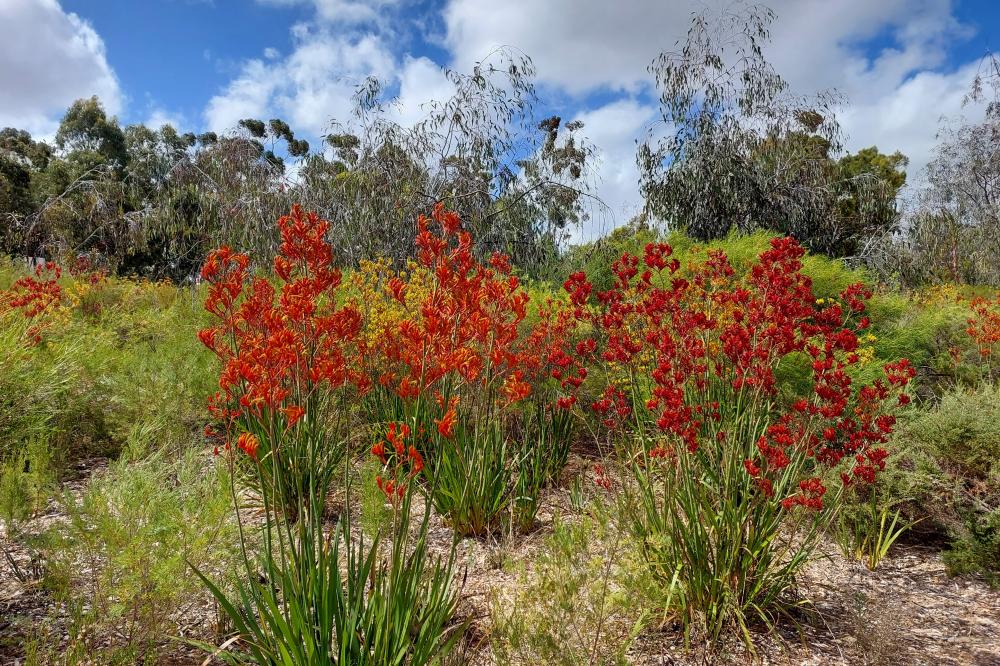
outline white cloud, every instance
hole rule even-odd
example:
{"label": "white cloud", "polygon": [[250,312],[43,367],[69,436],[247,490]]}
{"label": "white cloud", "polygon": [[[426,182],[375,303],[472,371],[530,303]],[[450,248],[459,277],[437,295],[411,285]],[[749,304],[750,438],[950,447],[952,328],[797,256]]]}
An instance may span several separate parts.
{"label": "white cloud", "polygon": [[[951,0],[844,0],[834,3],[823,0],[784,0],[773,5],[778,17],[772,27],[772,43],[766,53],[779,73],[798,91],[810,92],[834,87],[847,94],[853,102],[862,103],[883,93],[886,88],[895,88],[912,72],[940,66],[946,58],[946,46],[950,40],[969,33],[951,16]],[[874,54],[865,50],[865,42],[877,36],[890,44]]]}
{"label": "white cloud", "polygon": [[56,0],[3,0],[0,5],[0,79],[0,125],[27,129],[35,134],[44,135],[53,133],[60,117],[75,99],[98,95],[110,114],[120,112],[123,101],[118,82],[106,58],[104,43],[91,25],[75,14],[64,12]]}
{"label": "white cloud", "polygon": [[353,24],[371,22],[380,22],[388,11],[398,4],[398,0],[258,0],[260,4],[281,6],[310,5],[314,6],[316,17],[321,21],[333,23]]}
{"label": "white cloud", "polygon": [[257,59],[246,61],[239,76],[228,84],[224,91],[210,100],[205,112],[206,123],[211,130],[222,131],[233,128],[240,119],[250,117],[265,119],[276,115],[287,121],[295,131],[307,132],[315,136],[324,133],[333,118],[345,119],[350,112],[355,88],[369,75],[384,79],[392,78],[395,68],[395,59],[382,42],[374,34],[355,37],[336,35],[326,30],[300,25],[292,29],[296,47],[286,58],[268,62]]}
{"label": "white cloud", "polygon": [[[264,52],[265,59],[252,59],[243,63],[239,75],[209,101],[204,114],[207,126],[216,132],[231,129],[243,118],[252,117],[264,119],[277,116],[287,121],[294,131],[319,136],[329,131],[332,120],[349,121],[357,86],[370,76],[377,78],[391,90],[399,88],[395,103],[388,108],[388,117],[404,126],[410,126],[425,117],[427,102],[449,98],[455,90],[441,66],[426,57],[403,56],[399,59],[390,47],[392,37],[385,32],[344,32],[317,20],[294,24],[290,30],[294,44],[292,51],[285,57],[271,49]],[[269,2],[293,3],[300,0],[265,0]]]}
{"label": "white cloud", "polygon": [[581,133],[598,149],[596,167],[597,191],[608,208],[609,217],[603,215],[604,211],[594,210],[592,219],[581,232],[580,240],[588,240],[624,223],[641,211],[642,203],[638,189],[639,174],[636,159],[636,138],[644,135],[647,127],[656,118],[657,109],[651,105],[643,104],[633,99],[621,99],[592,110],[582,112],[575,118],[585,123]]}
{"label": "white cloud", "polygon": [[165,125],[170,125],[176,130],[180,132],[187,131],[188,127],[188,123],[182,114],[174,113],[158,107],[153,107],[150,112],[149,115],[143,124],[152,129],[158,129]]}
{"label": "white cloud", "polygon": [[884,153],[899,149],[911,160],[907,169],[909,185],[919,185],[923,180],[924,168],[932,156],[937,140],[936,134],[943,121],[951,120],[963,115],[981,118],[981,107],[963,108],[963,99],[968,92],[979,63],[971,63],[953,72],[945,73],[923,71],[901,83],[898,87],[885,90],[882,95],[872,97],[864,103],[851,106],[841,114],[841,121],[849,137],[847,147],[853,151],[876,144]]}
{"label": "white cloud", "polygon": [[507,46],[520,49],[535,61],[540,79],[575,94],[604,86],[614,89],[632,90],[648,81],[646,66],[662,48],[668,47],[686,31],[690,7],[685,3],[656,0],[609,2],[590,0],[552,0],[545,2],[530,0],[507,0],[503,2],[483,2],[479,0],[451,0],[443,11],[446,31],[445,43],[451,51],[455,65],[463,71],[497,47]]}
{"label": "white cloud", "polygon": [[[508,0],[502,3],[486,3],[481,0],[450,0],[444,10],[445,40],[458,67],[466,67],[499,45],[519,48],[534,59],[541,79],[576,95],[601,87],[630,90],[651,82],[647,67],[660,52],[674,50],[689,28],[691,15],[704,9],[737,12],[742,5],[732,0],[623,0],[614,4],[598,0],[553,0],[541,4],[533,0]],[[767,52],[779,71],[795,85],[810,88],[842,87],[854,78],[871,80],[873,72],[898,79],[909,69],[940,64],[947,37],[964,31],[950,15],[950,0],[773,0],[767,3],[778,15],[772,27],[773,44]],[[891,33],[897,46],[880,54],[872,69],[858,48],[863,41],[883,32]]]}
{"label": "white cloud", "polygon": [[395,120],[404,126],[411,126],[426,116],[426,105],[431,101],[440,101],[450,98],[455,92],[454,86],[447,78],[443,69],[438,65],[426,57],[415,58],[407,56],[400,71],[398,105],[395,109]]}

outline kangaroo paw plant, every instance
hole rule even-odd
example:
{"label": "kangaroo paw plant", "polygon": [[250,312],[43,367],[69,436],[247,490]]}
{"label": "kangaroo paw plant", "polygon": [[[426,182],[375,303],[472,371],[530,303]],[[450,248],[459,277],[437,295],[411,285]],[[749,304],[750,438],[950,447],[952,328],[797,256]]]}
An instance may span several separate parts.
{"label": "kangaroo paw plant", "polygon": [[[662,621],[679,621],[689,637],[693,631],[716,642],[728,627],[736,627],[749,644],[752,623],[771,625],[793,599],[793,581],[815,546],[819,526],[837,509],[840,487],[873,482],[888,456],[882,447],[894,427],[893,405],[914,372],[905,360],[885,365],[883,379],[858,386],[855,372],[862,363],[857,335],[869,326],[864,313],[868,291],[858,283],[830,302],[816,298],[800,261],[804,251],[793,239],[776,239],[745,275],[737,274],[722,251],[708,251],[703,260],[682,268],[667,244],[648,244],[643,259],[626,254],[614,264],[615,285],[592,300],[590,282],[579,272],[565,283],[579,318],[590,324],[609,385],[591,408],[629,459],[634,481],[623,490],[624,514],[644,555],[645,566],[660,584]],[[795,373],[808,377],[805,381],[782,381]]]}

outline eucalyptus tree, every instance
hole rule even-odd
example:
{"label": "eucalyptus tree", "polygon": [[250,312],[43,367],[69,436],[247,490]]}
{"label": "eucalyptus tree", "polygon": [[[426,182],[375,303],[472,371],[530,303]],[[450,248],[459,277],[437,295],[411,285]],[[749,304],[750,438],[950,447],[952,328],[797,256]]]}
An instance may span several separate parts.
{"label": "eucalyptus tree", "polygon": [[1000,61],[995,54],[988,53],[982,60],[965,101],[967,110],[982,108],[983,116],[974,119],[960,118],[946,121],[938,135],[939,141],[926,168],[925,181],[916,198],[913,212],[901,233],[883,238],[877,245],[878,256],[869,264],[881,279],[913,286],[928,282],[963,282],[1000,286]]}
{"label": "eucalyptus tree", "polygon": [[105,256],[117,256],[132,243],[137,231],[128,215],[133,210],[123,180],[128,167],[129,158],[125,134],[115,117],[109,117],[97,97],[78,100],[71,105],[61,121],[55,136],[54,145],[43,167],[32,176],[33,210],[22,220],[21,253],[33,255],[62,255],[93,251]]}
{"label": "eucalyptus tree", "polygon": [[833,91],[809,96],[796,95],[764,56],[775,14],[765,7],[742,7],[737,10],[707,11],[694,15],[689,31],[677,50],[662,52],[649,67],[660,94],[661,134],[647,138],[638,151],[642,190],[649,214],[702,240],[722,237],[734,230],[748,232],[762,227],[794,236],[810,248],[836,256],[852,256],[866,237],[896,225],[898,218],[895,202],[905,159],[900,155],[887,156],[896,168],[888,180],[876,169],[858,170],[871,156],[841,163],[842,133],[834,112],[845,101]]}
{"label": "eucalyptus tree", "polygon": [[967,101],[986,104],[982,120],[963,122],[946,126],[940,134],[941,139],[927,168],[928,187],[923,192],[920,209],[940,220],[948,220],[950,224],[957,224],[957,231],[967,238],[956,244],[955,253],[962,253],[961,262],[967,264],[970,274],[965,278],[970,281],[1000,285],[1000,61],[995,54],[989,54],[983,59],[980,73],[975,79]]}
{"label": "eucalyptus tree", "polygon": [[0,252],[15,253],[24,245],[28,219],[36,206],[39,174],[46,168],[53,155],[52,147],[41,141],[35,141],[27,131],[8,127],[0,130]]}
{"label": "eucalyptus tree", "polygon": [[229,132],[182,133],[168,124],[156,129],[139,124],[121,128],[95,98],[74,102],[58,129],[55,148],[34,146],[29,137],[11,129],[0,136],[0,213],[11,221],[3,241],[9,253],[88,254],[118,271],[181,280],[192,277],[209,249],[225,243],[260,257],[274,255],[278,241],[274,221],[298,202],[333,222],[330,237],[342,263],[350,265],[364,258],[387,256],[399,264],[412,255],[417,216],[441,202],[459,211],[483,253],[506,251],[525,269],[537,273],[561,247],[572,226],[585,220],[596,198],[590,193],[592,148],[580,137],[580,122],[563,123],[559,116],[538,119],[533,65],[526,56],[501,48],[468,72],[445,71],[453,93],[446,98],[427,102],[422,119],[405,125],[395,110],[396,103],[380,82],[369,78],[356,91],[354,116],[345,123],[333,122],[322,149],[315,150],[282,119],[244,118]]}
{"label": "eucalyptus tree", "polygon": [[381,254],[399,262],[412,254],[416,217],[440,201],[459,212],[482,252],[505,251],[527,270],[538,270],[561,243],[571,227],[585,219],[591,200],[591,149],[579,136],[580,122],[563,124],[559,117],[540,119],[536,113],[538,99],[533,81],[535,70],[529,58],[509,49],[499,49],[474,66],[470,72],[444,71],[453,93],[445,99],[430,101],[423,107],[424,117],[409,126],[399,121],[395,100],[387,95],[383,83],[370,78],[356,92],[354,117],[345,122],[335,121],[326,139],[327,155],[311,155],[302,166],[300,194],[310,207],[320,209],[334,224],[333,243],[348,262]]}

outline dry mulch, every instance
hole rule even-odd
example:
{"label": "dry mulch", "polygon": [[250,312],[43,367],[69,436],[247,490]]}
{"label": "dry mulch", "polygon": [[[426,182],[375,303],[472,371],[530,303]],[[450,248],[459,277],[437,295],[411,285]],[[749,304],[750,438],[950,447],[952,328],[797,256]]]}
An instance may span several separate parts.
{"label": "dry mulch", "polygon": [[758,636],[760,658],[752,661],[739,649],[710,658],[685,652],[673,637],[646,638],[640,642],[636,663],[650,666],[713,663],[727,664],[756,663],[779,665],[955,665],[1000,666],[1000,591],[976,580],[949,577],[938,551],[913,547],[899,548],[873,572],[858,563],[845,561],[833,544],[824,544],[825,556],[810,565],[802,576],[801,592],[812,601],[814,613],[800,619],[798,628],[789,623],[783,629],[783,636]]}

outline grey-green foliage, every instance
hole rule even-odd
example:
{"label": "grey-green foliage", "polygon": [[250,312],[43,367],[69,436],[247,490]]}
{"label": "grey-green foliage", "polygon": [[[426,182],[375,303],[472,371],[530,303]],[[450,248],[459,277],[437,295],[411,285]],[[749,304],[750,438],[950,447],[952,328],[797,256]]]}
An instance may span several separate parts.
{"label": "grey-green foliage", "polygon": [[[484,252],[505,251],[526,268],[539,272],[567,236],[570,227],[586,218],[590,201],[592,148],[582,139],[580,121],[564,122],[557,115],[541,120],[534,112],[536,100],[531,59],[508,49],[497,49],[467,72],[445,71],[454,93],[424,105],[424,116],[412,124],[399,124],[379,83],[370,78],[359,88],[354,119],[339,118],[326,141],[330,150],[316,152],[283,120],[246,118],[224,135],[181,133],[168,125],[156,130],[139,124],[122,128],[95,97],[73,103],[57,132],[57,151],[11,127],[0,133],[0,189],[1,249],[14,254],[94,256],[119,273],[170,277],[178,281],[192,278],[209,250],[224,243],[261,258],[273,254],[279,242],[274,221],[296,202],[332,221],[331,238],[340,261],[348,263],[382,254],[401,260],[412,255],[417,216],[442,200],[462,215]],[[286,173],[286,162],[300,161],[296,178]]]}
{"label": "grey-green foliage", "polygon": [[985,386],[975,391],[956,391],[946,396],[936,408],[922,413],[906,425],[906,432],[912,442],[923,446],[940,459],[945,467],[964,476],[982,481],[1000,491],[1000,387]]}
{"label": "grey-green foliage", "polygon": [[870,262],[883,279],[909,286],[922,283],[951,281],[1000,286],[1000,136],[1000,59],[995,53],[986,53],[964,102],[985,106],[985,113],[980,117],[975,111],[944,125],[939,133],[939,141],[926,168],[927,186],[921,190],[915,211],[902,233],[881,239]]}
{"label": "grey-green foliage", "polygon": [[514,263],[533,271],[543,268],[574,225],[588,216],[592,149],[582,138],[580,122],[563,123],[557,115],[542,119],[534,112],[538,101],[534,84],[534,66],[528,57],[512,49],[498,49],[473,66],[472,72],[445,71],[452,94],[426,104],[421,119],[408,127],[396,122],[396,115],[386,112],[395,100],[387,99],[382,83],[371,78],[358,90],[354,119],[340,119],[326,141],[335,156],[330,161],[317,154],[306,161],[297,193],[304,205],[316,209],[332,223],[335,251],[349,261],[381,255],[400,261],[412,255],[417,215],[428,213],[438,200],[459,213],[481,252],[504,251],[512,256]]}
{"label": "grey-green foliage", "polygon": [[957,389],[946,395],[938,406],[928,410],[914,411],[899,429],[894,441],[901,451],[893,457],[881,491],[889,501],[907,500],[911,503],[910,517],[927,519],[917,529],[938,528],[950,541],[950,548],[945,554],[946,562],[953,573],[978,573],[995,583],[1000,583],[1000,387],[985,385],[975,390]]}
{"label": "grey-green foliage", "polygon": [[796,96],[763,55],[774,13],[764,7],[740,5],[717,12],[709,10],[696,14],[677,52],[664,52],[649,66],[660,93],[660,109],[665,136],[652,136],[639,148],[640,184],[650,213],[701,240],[724,237],[732,230],[770,229],[794,236],[811,249],[836,256],[851,256],[860,252],[868,235],[893,228],[897,219],[895,195],[905,176],[899,168],[906,161],[902,155],[882,156],[874,147],[846,160],[838,160],[841,133],[834,112],[841,102],[835,94],[822,94],[813,98]]}

